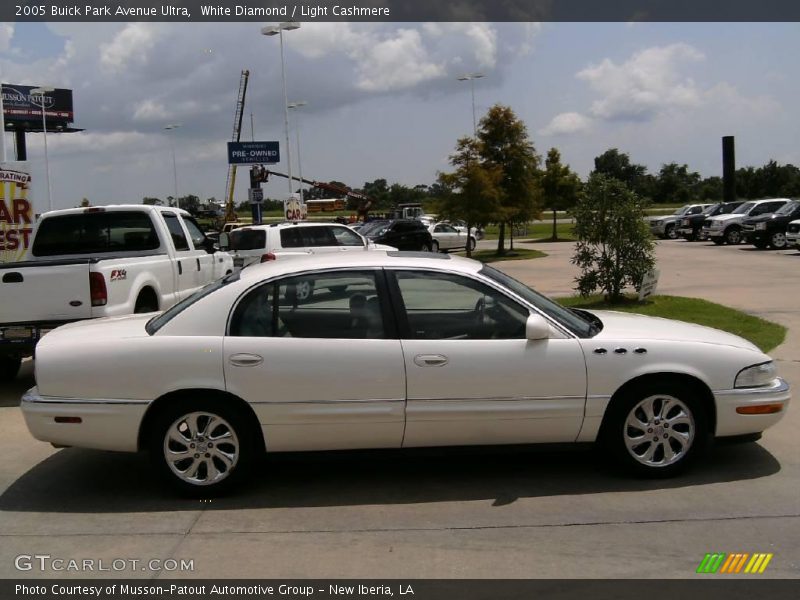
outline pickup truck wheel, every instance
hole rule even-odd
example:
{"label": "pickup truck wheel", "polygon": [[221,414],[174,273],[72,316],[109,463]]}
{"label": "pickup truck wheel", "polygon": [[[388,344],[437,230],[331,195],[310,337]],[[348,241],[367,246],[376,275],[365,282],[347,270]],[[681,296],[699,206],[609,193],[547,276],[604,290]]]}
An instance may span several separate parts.
{"label": "pickup truck wheel", "polygon": [[621,466],[637,475],[651,477],[669,477],[677,474],[691,464],[705,449],[709,436],[709,428],[705,408],[694,390],[689,386],[666,380],[639,386],[611,406],[605,420],[600,441]]}
{"label": "pickup truck wheel", "polygon": [[19,371],[21,364],[21,357],[2,356],[0,359],[0,382],[9,382],[15,379]]}
{"label": "pickup truck wheel", "polygon": [[221,493],[240,483],[245,478],[254,458],[255,450],[254,438],[248,420],[240,411],[215,401],[188,398],[175,401],[157,416],[149,440],[149,450],[155,466],[161,476],[165,478],[171,486],[181,493],[193,496],[209,496]]}
{"label": "pickup truck wheel", "polygon": [[728,229],[725,233],[725,240],[728,244],[733,245],[739,244],[742,238],[740,228],[733,226]]}
{"label": "pickup truck wheel", "polygon": [[770,246],[775,249],[782,249],[786,248],[787,244],[786,235],[782,232],[774,232],[770,238]]}
{"label": "pickup truck wheel", "polygon": [[139,295],[136,301],[134,312],[135,314],[157,312],[158,310],[158,303],[153,292],[145,288]]}

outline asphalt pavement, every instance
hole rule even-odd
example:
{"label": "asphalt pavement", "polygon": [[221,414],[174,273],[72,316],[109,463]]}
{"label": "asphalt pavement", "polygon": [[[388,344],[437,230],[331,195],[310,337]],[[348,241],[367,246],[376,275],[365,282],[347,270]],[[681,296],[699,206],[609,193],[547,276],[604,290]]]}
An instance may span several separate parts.
{"label": "asphalt pavement", "polygon": [[[206,502],[173,497],[152,477],[146,457],[75,449],[56,450],[30,437],[17,407],[20,394],[34,382],[29,361],[17,381],[0,389],[0,577],[118,577],[392,578],[464,577],[495,578],[691,578],[706,552],[769,552],[775,555],[763,577],[799,577],[800,564],[800,412],[795,408],[757,444],[713,447],[705,462],[683,477],[661,481],[626,479],[606,467],[600,454],[581,448],[562,450],[531,448],[272,455],[259,465],[256,480],[235,496]],[[753,251],[746,247],[716,247],[710,244],[671,241],[658,243],[661,293],[701,297],[774,320],[790,328],[786,342],[773,352],[782,375],[800,391],[800,252]],[[534,245],[550,255],[543,259],[497,263],[503,270],[549,295],[571,294],[576,270],[569,262],[572,243]],[[142,560],[119,571],[17,570],[18,557],[38,554],[72,560]],[[142,565],[152,559],[193,560],[192,571],[167,571]]]}

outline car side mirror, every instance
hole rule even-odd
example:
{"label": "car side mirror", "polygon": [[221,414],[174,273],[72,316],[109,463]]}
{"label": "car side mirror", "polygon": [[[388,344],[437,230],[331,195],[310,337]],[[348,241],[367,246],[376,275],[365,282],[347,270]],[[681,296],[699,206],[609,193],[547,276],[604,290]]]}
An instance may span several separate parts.
{"label": "car side mirror", "polygon": [[546,319],[540,315],[536,314],[531,314],[528,318],[526,324],[526,339],[531,340],[537,340],[548,339],[551,333],[550,326]]}
{"label": "car side mirror", "polygon": [[218,245],[221,251],[227,251],[230,247],[229,234],[224,232],[219,235]]}

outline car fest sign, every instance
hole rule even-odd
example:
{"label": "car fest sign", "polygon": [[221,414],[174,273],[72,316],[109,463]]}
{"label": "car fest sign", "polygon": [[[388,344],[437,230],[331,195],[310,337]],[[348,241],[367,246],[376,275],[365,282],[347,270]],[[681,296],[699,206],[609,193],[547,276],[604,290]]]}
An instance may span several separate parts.
{"label": "car fest sign", "polygon": [[32,237],[33,224],[35,220],[35,214],[29,195],[31,184],[31,177],[25,162],[0,163],[0,263],[21,261],[26,257]]}

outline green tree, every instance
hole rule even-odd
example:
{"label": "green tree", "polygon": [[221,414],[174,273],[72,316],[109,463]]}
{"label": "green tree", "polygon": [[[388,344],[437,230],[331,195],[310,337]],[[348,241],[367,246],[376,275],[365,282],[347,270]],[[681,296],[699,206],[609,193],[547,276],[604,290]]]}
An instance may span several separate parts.
{"label": "green tree", "polygon": [[507,224],[524,222],[540,214],[541,206],[541,189],[539,181],[539,166],[540,160],[530,139],[525,124],[518,118],[510,107],[498,104],[490,108],[480,122],[477,137],[480,143],[479,150],[485,167],[491,170],[496,169],[501,173],[500,185],[501,195],[493,221],[499,223],[498,255],[505,254],[505,229]]}
{"label": "green tree", "polygon": [[88,198],[84,197],[83,196],[81,203],[80,202],[80,207],[89,207],[92,205],[91,204]]}
{"label": "green tree", "polygon": [[699,186],[701,179],[699,173],[689,171],[687,164],[681,165],[673,162],[663,165],[656,179],[654,193],[652,198],[655,203],[665,203],[669,202],[687,204],[697,199]]}
{"label": "green tree", "polygon": [[697,195],[700,200],[716,202],[721,202],[723,198],[723,185],[721,177],[715,176],[711,176],[702,180],[698,186],[698,190]]}
{"label": "green tree", "polygon": [[161,199],[154,197],[144,197],[142,201],[143,205],[155,205],[159,206],[164,204],[163,203]]}
{"label": "green tree", "polygon": [[576,289],[583,296],[587,296],[598,290],[602,291],[609,301],[619,301],[626,286],[638,287],[646,273],[655,266],[654,244],[644,217],[644,202],[621,181],[603,174],[594,174],[589,178],[583,194],[574,211],[576,221],[575,232],[578,239],[572,260],[581,270],[581,275],[576,278]]}
{"label": "green tree", "polygon": [[616,179],[625,183],[629,189],[645,197],[650,197],[652,193],[651,187],[654,180],[647,173],[647,168],[643,165],[631,163],[629,154],[620,152],[616,147],[608,150],[594,159],[595,168],[593,173],[603,174]]}
{"label": "green tree", "polygon": [[389,187],[386,179],[381,178],[370,182],[365,182],[361,191],[366,195],[370,197],[374,200],[372,207],[372,210],[379,209],[385,209],[391,207],[391,202],[389,194]]}
{"label": "green tree", "polygon": [[553,241],[558,241],[557,228],[557,211],[571,209],[577,202],[581,186],[581,182],[578,176],[566,165],[562,165],[560,153],[556,148],[551,148],[548,152],[545,162],[545,169],[541,179],[544,206],[553,212],[553,228],[551,237]]}
{"label": "green tree", "polygon": [[177,204],[178,207],[188,211],[191,215],[196,215],[200,207],[200,198],[195,195],[190,194],[179,198]]}
{"label": "green tree", "polygon": [[[481,161],[480,143],[473,138],[464,137],[458,140],[455,153],[450,156],[450,162],[456,170],[451,173],[440,173],[437,183],[439,187],[439,215],[451,219],[463,219],[469,232],[473,226],[484,226],[493,219],[498,209],[498,204],[502,194],[500,186],[502,175],[501,169],[496,166],[487,165]],[[467,256],[471,256],[471,249],[467,244]]]}

